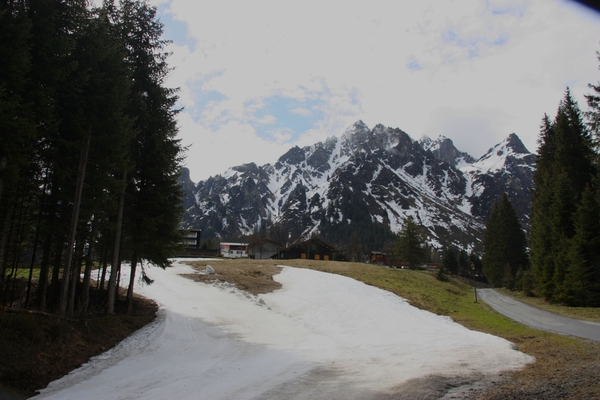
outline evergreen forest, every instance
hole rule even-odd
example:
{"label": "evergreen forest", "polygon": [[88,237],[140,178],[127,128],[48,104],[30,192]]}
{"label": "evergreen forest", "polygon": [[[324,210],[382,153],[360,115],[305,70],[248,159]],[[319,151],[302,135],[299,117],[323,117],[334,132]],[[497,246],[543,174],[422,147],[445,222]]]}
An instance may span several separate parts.
{"label": "evergreen forest", "polygon": [[600,136],[600,85],[589,84],[594,93],[586,95],[589,110],[583,113],[567,87],[554,119],[545,114],[542,120],[538,142],[537,167],[534,177],[535,186],[532,197],[531,227],[529,244],[506,195],[495,204],[487,224],[484,242],[483,269],[488,280],[493,286],[513,288],[541,296],[550,301],[572,306],[600,306],[600,161],[598,151]]}
{"label": "evergreen forest", "polygon": [[[182,213],[182,190],[178,182],[183,150],[176,136],[177,90],[164,87],[164,81],[169,71],[162,24],[156,19],[156,9],[143,0],[106,1],[99,7],[91,9],[86,0],[0,0],[0,300],[4,306],[12,306],[17,278],[28,280],[23,307],[70,317],[85,314],[90,306],[91,280],[106,296],[106,314],[114,314],[121,260],[131,261],[131,276],[147,262],[164,267],[182,240],[178,228]],[[133,293],[131,284],[125,301],[130,311]]]}

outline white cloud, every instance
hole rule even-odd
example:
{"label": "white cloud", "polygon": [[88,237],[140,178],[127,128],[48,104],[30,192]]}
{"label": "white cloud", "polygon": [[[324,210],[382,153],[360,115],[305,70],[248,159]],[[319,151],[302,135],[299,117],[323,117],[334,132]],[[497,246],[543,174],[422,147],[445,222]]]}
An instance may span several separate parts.
{"label": "white cloud", "polygon": [[289,129],[279,129],[271,130],[269,131],[269,135],[273,138],[274,142],[280,145],[286,146],[289,142],[292,137],[292,133],[291,129],[287,128]]}
{"label": "white cloud", "polygon": [[[174,43],[170,64],[176,68],[167,84],[181,88],[180,102],[187,109],[181,116],[181,136],[196,143],[188,153],[188,163],[194,179],[203,179],[230,166],[252,161],[259,163],[273,161],[294,144],[307,145],[339,133],[359,118],[372,127],[378,123],[402,129],[415,138],[445,134],[462,149],[477,157],[512,132],[517,133],[531,151],[535,151],[539,124],[544,113],[553,115],[568,84],[582,107],[588,83],[599,80],[595,51],[600,48],[600,18],[560,0],[487,1],[467,0],[453,2],[384,0],[365,2],[307,0],[303,2],[257,1],[205,1],[169,0],[167,10],[173,19],[187,23],[189,36],[197,41],[195,48]],[[296,126],[272,128],[273,124],[285,121],[268,100],[289,100],[287,114],[308,119],[301,133]],[[227,146],[227,158],[215,161],[196,153],[220,154],[221,146]]]}

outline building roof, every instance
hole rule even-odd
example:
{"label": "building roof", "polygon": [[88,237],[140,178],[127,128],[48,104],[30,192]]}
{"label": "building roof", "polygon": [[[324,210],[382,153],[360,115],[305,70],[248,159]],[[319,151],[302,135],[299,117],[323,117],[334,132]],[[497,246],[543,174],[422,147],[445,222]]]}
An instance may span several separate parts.
{"label": "building roof", "polygon": [[283,250],[283,251],[287,251],[293,249],[300,248],[307,245],[308,243],[312,243],[319,244],[330,249],[331,251],[335,250],[335,246],[332,245],[319,238],[310,238],[310,239],[295,243]]}

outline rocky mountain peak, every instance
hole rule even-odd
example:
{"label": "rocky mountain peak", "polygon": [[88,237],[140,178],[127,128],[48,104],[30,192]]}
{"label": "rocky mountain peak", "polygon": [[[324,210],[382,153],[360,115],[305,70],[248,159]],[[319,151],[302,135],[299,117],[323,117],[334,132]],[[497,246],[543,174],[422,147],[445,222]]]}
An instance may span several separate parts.
{"label": "rocky mountain peak", "polygon": [[524,162],[528,165],[535,164],[535,156],[528,151],[520,139],[516,134],[512,133],[504,140],[491,148],[480,158],[472,165],[477,168],[491,172],[498,171],[512,167],[516,164],[520,164]]}
{"label": "rocky mountain peak", "polygon": [[182,171],[182,184],[192,201],[185,204],[186,210],[182,227],[201,229],[206,235],[232,238],[251,234],[259,229],[266,232],[274,226],[285,231],[287,239],[293,240],[315,233],[335,244],[344,245],[353,233],[360,236],[362,244],[372,250],[381,250],[386,241],[393,240],[407,215],[413,216],[426,230],[430,244],[437,246],[451,243],[462,248],[479,246],[485,222],[494,201],[506,191],[526,226],[527,225],[535,157],[527,151],[517,135],[512,135],[494,147],[476,162],[467,154],[457,150],[451,139],[441,136],[437,140],[425,139],[416,142],[404,131],[378,124],[371,131],[363,121],[357,121],[339,137],[333,136],[312,146],[294,147],[281,156],[276,163],[261,166],[251,163],[230,168],[227,172],[194,185],[189,180],[189,171]]}
{"label": "rocky mountain peak", "polygon": [[304,161],[306,157],[304,150],[297,146],[294,146],[287,152],[279,158],[276,164],[296,164],[300,163]]}
{"label": "rocky mountain peak", "polygon": [[370,129],[362,120],[358,120],[352,125],[348,128],[346,129],[342,135],[342,139],[349,139],[353,136],[357,134],[363,133],[367,133],[371,130]]}
{"label": "rocky mountain peak", "polygon": [[432,152],[435,157],[453,166],[466,163],[472,163],[476,160],[472,156],[465,152],[459,151],[454,145],[452,140],[442,135],[440,135],[435,141],[425,136],[420,142],[424,149]]}
{"label": "rocky mountain peak", "polygon": [[519,154],[531,154],[530,152],[525,146],[521,140],[515,133],[511,133],[506,140],[506,145],[507,147],[512,149],[514,153]]}
{"label": "rocky mountain peak", "polygon": [[395,129],[383,126],[382,124],[377,124],[371,131],[363,121],[359,120],[344,132],[341,138],[341,155],[349,155],[361,152],[371,153],[378,150],[387,150],[397,145],[401,141],[401,137],[405,140],[412,144],[412,139],[404,132],[399,129]]}
{"label": "rocky mountain peak", "polygon": [[190,176],[190,170],[184,167],[181,171],[180,177],[179,178],[179,182],[182,186],[184,194],[183,200],[184,204],[183,205],[185,209],[189,208],[195,204],[195,199],[193,195],[195,187],[195,185]]}

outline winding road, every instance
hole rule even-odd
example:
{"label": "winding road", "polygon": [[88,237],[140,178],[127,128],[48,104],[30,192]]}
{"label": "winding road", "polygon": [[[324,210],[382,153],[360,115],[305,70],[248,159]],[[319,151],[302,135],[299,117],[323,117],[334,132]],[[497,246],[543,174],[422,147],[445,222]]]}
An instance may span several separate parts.
{"label": "winding road", "polygon": [[532,307],[507,296],[501,294],[493,289],[478,289],[477,291],[480,298],[482,300],[498,312],[514,320],[534,328],[563,335],[571,335],[596,341],[600,341],[600,323],[593,322],[574,319],[561,316]]}

